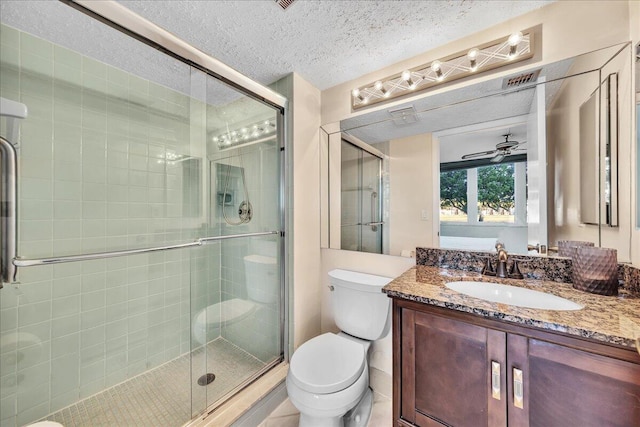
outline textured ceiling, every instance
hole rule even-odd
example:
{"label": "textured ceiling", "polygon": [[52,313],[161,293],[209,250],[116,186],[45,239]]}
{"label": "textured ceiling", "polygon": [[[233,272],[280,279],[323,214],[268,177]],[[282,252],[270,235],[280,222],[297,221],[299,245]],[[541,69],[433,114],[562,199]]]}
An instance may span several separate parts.
{"label": "textured ceiling", "polygon": [[294,71],[320,89],[328,88],[424,52],[545,5],[550,1],[472,1],[419,1],[397,0],[371,1],[298,0],[284,12],[273,0],[216,1],[134,1],[120,0],[122,4],[246,75],[264,84],[269,84]]}
{"label": "textured ceiling", "polygon": [[[544,5],[549,1],[363,1],[299,0],[284,11],[272,0],[212,1],[131,1],[121,0],[122,4],[260,83],[269,84],[292,72],[297,72],[320,89],[327,88],[405,59]],[[112,29],[55,0],[1,0],[0,17],[2,22],[142,77],[187,94],[193,82],[187,66]],[[237,98],[237,92],[220,87],[207,92],[207,102],[222,105]]]}

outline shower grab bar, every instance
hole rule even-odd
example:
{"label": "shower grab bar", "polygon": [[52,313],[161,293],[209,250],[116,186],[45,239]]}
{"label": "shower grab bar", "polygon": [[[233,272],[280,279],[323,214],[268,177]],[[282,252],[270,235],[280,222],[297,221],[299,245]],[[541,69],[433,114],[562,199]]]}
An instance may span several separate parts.
{"label": "shower grab bar", "polygon": [[18,167],[16,150],[12,143],[0,136],[0,153],[1,161],[0,166],[2,174],[2,182],[0,188],[1,197],[0,200],[0,234],[2,241],[0,252],[1,263],[0,268],[0,289],[3,287],[2,283],[11,283],[16,281],[17,268],[12,262],[16,256],[17,250],[17,173]]}
{"label": "shower grab bar", "polygon": [[268,231],[266,232],[260,232],[230,235],[199,238],[193,242],[148,248],[86,254],[34,259],[18,258],[13,259],[13,265],[16,267],[26,267],[48,265],[90,260],[95,260],[148,253],[200,246],[217,241],[247,237],[262,236],[280,234],[280,231]]}

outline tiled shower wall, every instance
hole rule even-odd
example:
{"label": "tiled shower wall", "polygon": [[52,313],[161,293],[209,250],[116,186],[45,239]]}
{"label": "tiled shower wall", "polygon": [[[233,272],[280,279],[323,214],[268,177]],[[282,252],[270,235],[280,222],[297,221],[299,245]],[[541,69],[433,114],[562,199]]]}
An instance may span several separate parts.
{"label": "tiled shower wall", "polygon": [[[189,97],[4,25],[0,27],[0,96],[27,104],[30,116],[22,122],[19,144],[20,170],[20,256],[41,257],[170,244],[191,240],[204,220],[201,216],[182,217],[203,208],[186,191],[190,177],[179,157],[193,155],[193,142],[203,137],[204,106]],[[104,260],[20,269],[20,285],[0,289],[0,409],[2,426],[30,422],[189,351],[190,347],[190,297],[204,296],[209,303],[219,300],[219,281],[217,272],[219,245],[213,245],[204,250],[179,250]]]}

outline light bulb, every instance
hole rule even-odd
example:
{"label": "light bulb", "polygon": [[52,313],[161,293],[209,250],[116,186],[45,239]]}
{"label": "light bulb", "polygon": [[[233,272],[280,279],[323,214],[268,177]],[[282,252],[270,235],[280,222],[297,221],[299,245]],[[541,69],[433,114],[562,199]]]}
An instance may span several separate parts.
{"label": "light bulb", "polygon": [[523,36],[522,32],[518,32],[514,33],[509,36],[508,43],[511,46],[516,46],[522,41],[523,37]]}
{"label": "light bulb", "polygon": [[406,70],[402,72],[401,76],[402,80],[406,81],[408,85],[411,90],[415,89],[417,83],[413,81],[412,78],[411,72],[408,70]]}
{"label": "light bulb", "polygon": [[248,132],[248,129],[246,128],[242,128],[241,131],[244,135],[245,134]]}
{"label": "light bulb", "polygon": [[353,97],[358,99],[362,103],[366,103],[365,99],[358,88],[356,88],[352,90],[352,95]]}
{"label": "light bulb", "polygon": [[436,75],[436,79],[441,82],[444,78],[441,68],[442,64],[440,61],[436,60],[431,63],[431,69]]}
{"label": "light bulb", "polygon": [[219,138],[218,137],[214,137],[213,140],[213,142],[218,142],[219,140]]}
{"label": "light bulb", "polygon": [[381,92],[384,97],[388,97],[390,94],[384,87],[382,82],[380,81],[376,81],[374,84],[375,89]]}
{"label": "light bulb", "polygon": [[508,43],[510,47],[509,49],[509,53],[508,55],[510,59],[513,59],[516,55],[517,57],[517,45],[521,42],[523,38],[523,34],[521,32],[517,32],[510,35],[508,39]]}
{"label": "light bulb", "polygon": [[476,60],[479,54],[479,50],[476,48],[470,49],[467,55],[469,59],[470,63],[470,67],[471,71],[476,71],[478,67],[477,65],[477,61]]}

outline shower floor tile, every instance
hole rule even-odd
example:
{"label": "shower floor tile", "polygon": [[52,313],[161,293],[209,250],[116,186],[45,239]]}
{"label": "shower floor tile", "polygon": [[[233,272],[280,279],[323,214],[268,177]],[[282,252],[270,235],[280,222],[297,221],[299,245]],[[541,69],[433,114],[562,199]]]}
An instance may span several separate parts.
{"label": "shower floor tile", "polygon": [[[182,356],[156,368],[50,415],[45,419],[58,422],[67,427],[111,427],[115,426],[130,427],[163,427],[182,426],[191,419],[191,392],[193,388],[193,403],[198,412],[222,397],[235,387],[250,377],[265,364],[246,352],[223,338],[218,338],[207,345],[205,366],[205,353],[203,349],[196,350],[193,354],[193,363],[188,355]],[[207,386],[198,386],[197,379],[206,372],[215,373],[215,380]]]}

